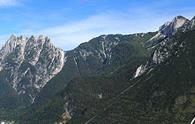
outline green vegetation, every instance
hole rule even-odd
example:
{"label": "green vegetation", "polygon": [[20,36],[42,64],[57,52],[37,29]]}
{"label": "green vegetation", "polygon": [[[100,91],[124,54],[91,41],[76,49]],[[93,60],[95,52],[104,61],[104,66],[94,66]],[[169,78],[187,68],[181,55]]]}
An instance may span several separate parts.
{"label": "green vegetation", "polygon": [[[171,51],[172,55],[167,61],[156,67],[149,73],[144,74],[138,81],[133,80],[132,83],[138,84],[133,88],[124,94],[119,97],[116,101],[110,108],[105,111],[98,113],[98,116],[90,123],[109,123],[116,124],[120,123],[145,124],[185,124],[189,123],[193,118],[195,110],[194,105],[194,93],[193,87],[195,86],[194,82],[195,69],[194,71],[195,53],[195,46],[193,42],[195,41],[195,30],[182,34],[178,34],[171,40],[179,42],[177,43],[185,42],[186,46],[182,48],[176,47]],[[176,48],[180,51],[177,57],[175,54],[174,55]]]}
{"label": "green vegetation", "polygon": [[[84,123],[89,120],[90,124],[105,124],[109,123],[116,124],[120,123],[125,124],[183,124],[190,123],[194,115],[195,110],[194,105],[195,105],[194,82],[195,68],[193,63],[195,63],[195,43],[195,30],[184,33],[179,33],[172,38],[171,41],[179,43],[170,51],[172,56],[162,63],[147,72],[137,79],[130,80],[137,67],[141,64],[145,63],[148,57],[137,54],[139,56],[129,56],[128,60],[124,63],[120,63],[120,66],[115,66],[115,70],[109,68],[105,70],[103,75],[82,76],[78,75],[77,78],[74,78],[58,93],[51,100],[48,104],[39,104],[40,110],[45,110],[37,112],[46,120],[48,119],[47,123],[53,123],[53,120],[60,119],[62,112],[62,108],[59,108],[59,104],[63,105],[64,102],[68,101],[71,112],[73,114],[71,120],[67,123],[72,124],[79,124]],[[54,108],[60,113],[52,117],[49,115]],[[39,123],[39,121],[29,120],[29,123]],[[183,41],[186,47],[178,47]],[[36,112],[30,111],[32,116],[33,114],[36,118]],[[28,111],[23,117],[29,117]],[[64,79],[58,77],[56,80],[61,81]],[[63,71],[58,76],[65,74]],[[120,49],[124,48],[122,44]],[[59,98],[56,103],[56,97]],[[36,103],[34,108],[37,108]],[[53,109],[47,109],[51,107]]]}
{"label": "green vegetation", "polygon": [[[145,63],[148,56],[147,51],[143,46],[143,43],[149,39],[157,33],[149,33],[144,35],[140,34],[134,35],[108,35],[106,41],[109,42],[113,42],[118,39],[113,37],[117,37],[120,41],[118,45],[112,48],[112,56],[109,60],[102,62],[99,57],[94,51],[103,49],[99,42],[102,40],[102,36],[93,39],[87,43],[82,44],[77,48],[72,51],[66,53],[68,57],[69,57],[61,72],[57,75],[50,81],[46,85],[36,99],[34,104],[21,115],[20,121],[31,124],[54,123],[55,120],[61,119],[62,114],[65,110],[64,109],[64,102],[66,102],[65,97],[69,102],[70,107],[77,107],[72,111],[74,115],[71,123],[79,123],[83,122],[90,117],[96,113],[101,112],[103,108],[110,104],[113,98],[125,88],[131,84],[129,82],[137,68],[140,64]],[[91,51],[95,53],[87,57],[86,61],[80,56],[79,51],[83,49],[87,51]],[[40,121],[41,118],[44,122]],[[39,114],[40,118],[37,117]],[[77,66],[75,63],[76,60]]]}

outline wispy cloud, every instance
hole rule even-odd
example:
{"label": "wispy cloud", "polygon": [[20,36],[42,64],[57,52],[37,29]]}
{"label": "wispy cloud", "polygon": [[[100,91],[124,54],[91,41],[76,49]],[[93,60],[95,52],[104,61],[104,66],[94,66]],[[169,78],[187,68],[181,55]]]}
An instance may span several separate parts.
{"label": "wispy cloud", "polygon": [[[13,15],[8,19],[12,20],[10,22],[15,24],[9,27],[11,28],[4,27],[8,29],[16,28],[16,30],[11,30],[9,35],[7,32],[3,32],[0,36],[0,41],[5,41],[11,33],[15,33],[17,35],[40,35],[42,34],[50,37],[56,46],[64,49],[65,50],[69,50],[74,48],[83,42],[89,41],[90,39],[99,35],[106,34],[115,34],[119,33],[124,34],[128,34],[140,32],[144,32],[155,31],[165,22],[170,20],[174,18],[174,16],[181,15],[191,18],[195,11],[194,7],[190,7],[184,8],[182,4],[178,7],[173,5],[173,1],[176,2],[176,0],[170,1],[166,0],[162,0],[159,2],[153,2],[152,8],[150,5],[137,5],[126,8],[122,10],[116,9],[110,10],[112,9],[107,9],[103,11],[94,12],[86,16],[80,16],[75,19],[71,19],[67,15],[60,11],[54,12],[54,16],[57,12],[57,16],[50,17],[51,15],[50,11],[45,13],[27,13],[27,15],[20,15],[17,17],[14,16],[14,18],[19,18],[16,24],[14,20],[13,22]],[[9,1],[6,5],[12,5],[17,4],[18,0],[2,0],[3,1]],[[60,20],[59,23],[56,23],[56,20]],[[74,14],[72,14],[76,17],[78,13]],[[87,0],[79,0],[82,1],[89,1]],[[12,4],[8,3],[12,1]],[[71,13],[71,10],[67,12]],[[19,22],[19,26],[15,26],[18,24]],[[1,0],[0,5],[1,7]],[[163,4],[161,3],[163,1]]]}
{"label": "wispy cloud", "polygon": [[88,41],[92,38],[104,34],[127,34],[141,32],[145,32],[154,31],[158,30],[158,28],[163,22],[168,21],[168,15],[166,18],[160,17],[154,14],[147,14],[149,13],[145,10],[146,9],[137,11],[137,8],[135,11],[131,10],[132,11],[122,12],[111,11],[94,15],[90,16],[86,18],[69,23],[58,25],[53,27],[45,28],[38,30],[26,29],[22,31],[19,32],[21,33],[16,33],[16,35],[40,35],[42,34],[50,37],[56,46],[61,48],[65,50],[69,50],[74,48],[80,44],[80,43]]}
{"label": "wispy cloud", "polygon": [[[165,18],[157,18],[151,15],[146,14],[144,15],[131,16],[131,12],[125,13],[127,14],[116,12],[106,12],[108,13],[103,13],[91,16],[87,18],[70,23],[52,27],[40,30],[35,33],[38,34],[42,34],[50,36],[58,47],[60,47],[66,50],[71,49],[83,42],[85,42],[96,36],[104,34],[119,34],[117,33],[123,34],[127,34],[141,32],[145,32],[154,31],[158,29],[158,28],[162,23],[162,22],[166,20]],[[151,20],[152,18],[153,22],[151,24]]]}
{"label": "wispy cloud", "polygon": [[16,0],[0,0],[0,5],[1,7],[10,6],[14,6],[19,4],[20,3]]}

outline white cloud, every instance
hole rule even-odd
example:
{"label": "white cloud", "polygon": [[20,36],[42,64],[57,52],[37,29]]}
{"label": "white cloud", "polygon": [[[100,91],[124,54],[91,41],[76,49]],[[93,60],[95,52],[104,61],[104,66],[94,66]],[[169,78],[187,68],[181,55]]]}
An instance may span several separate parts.
{"label": "white cloud", "polygon": [[[70,23],[60,25],[39,30],[34,30],[28,29],[21,31],[19,32],[21,33],[16,33],[16,35],[40,35],[42,34],[50,37],[55,45],[65,50],[69,50],[74,48],[80,44],[80,43],[89,41],[90,39],[98,36],[104,34],[127,34],[141,32],[146,32],[153,31],[157,30],[160,25],[164,22],[168,20],[167,19],[146,14],[142,13],[143,14],[139,15],[140,11],[136,17],[134,12],[120,13],[121,12],[109,12],[95,15]],[[134,17],[130,15],[133,13]]]}
{"label": "white cloud", "polygon": [[18,4],[18,1],[16,0],[0,0],[0,6],[13,6]]}
{"label": "white cloud", "polygon": [[[162,25],[165,22],[171,20],[174,16],[178,16],[176,15],[171,15],[171,14],[166,16],[162,14],[162,15],[158,13],[154,13],[153,11],[142,8],[141,9],[137,8],[134,10],[132,9],[128,11],[124,12],[107,12],[98,14],[82,19],[69,23],[53,26],[55,27],[50,27],[37,30],[38,29],[26,28],[26,29],[22,31],[17,31],[21,33],[16,33],[16,35],[40,35],[42,34],[50,37],[55,45],[65,50],[69,50],[74,48],[80,44],[80,43],[89,41],[90,39],[98,36],[104,34],[114,34],[118,33],[123,34],[128,34],[140,32],[145,32],[154,31],[158,30],[158,27]],[[190,14],[184,13],[184,15],[188,15]],[[1,37],[0,35],[0,39],[2,39]],[[5,37],[4,35],[3,38]]]}
{"label": "white cloud", "polygon": [[[42,34],[50,36],[53,40],[56,45],[66,50],[71,49],[83,42],[85,42],[96,36],[104,34],[115,34],[119,33],[123,34],[127,34],[139,32],[147,32],[157,30],[158,28],[165,19],[163,18],[154,18],[156,17],[150,18],[144,16],[140,16],[132,17],[130,13],[126,14],[120,13],[107,12],[109,13],[100,14],[88,17],[88,18],[74,22],[53,27],[44,29],[37,32],[35,33],[38,34]],[[151,22],[151,18],[153,21],[154,22]]]}

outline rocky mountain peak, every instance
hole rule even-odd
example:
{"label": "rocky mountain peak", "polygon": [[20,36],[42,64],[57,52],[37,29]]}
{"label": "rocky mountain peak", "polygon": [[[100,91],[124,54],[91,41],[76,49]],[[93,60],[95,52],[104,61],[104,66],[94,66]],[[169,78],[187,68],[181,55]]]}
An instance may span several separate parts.
{"label": "rocky mountain peak", "polygon": [[161,31],[162,32],[168,28],[171,28],[176,30],[177,29],[183,26],[185,23],[189,21],[189,20],[182,16],[178,16],[174,17],[175,18],[171,21],[169,21],[165,23],[161,26],[160,25],[159,31]]}
{"label": "rocky mountain peak", "polygon": [[17,39],[17,36],[14,34],[12,34],[9,39],[9,40],[13,40]]}
{"label": "rocky mountain peak", "polygon": [[175,17],[173,21],[174,25],[174,28],[177,29],[181,27],[187,22],[189,22],[189,20],[182,16],[178,16],[176,17]]}
{"label": "rocky mountain peak", "polygon": [[[150,68],[165,61],[165,60],[171,56],[170,50],[171,52],[172,48],[177,46],[182,47],[183,45],[183,43],[179,43],[176,41],[172,41],[169,39],[178,32],[186,32],[184,31],[189,30],[193,27],[194,23],[193,19],[191,20],[189,20],[182,16],[177,16],[170,22],[168,22],[164,24],[160,27],[158,32],[156,35],[146,42],[146,47],[152,51],[152,55],[150,59],[147,63],[147,64],[143,66],[143,65],[138,68],[137,70],[139,73],[141,69],[141,72],[143,72],[148,69],[145,68]],[[176,54],[178,51],[174,53]],[[135,76],[137,73],[136,71]]]}
{"label": "rocky mountain peak", "polygon": [[6,79],[10,85],[19,93],[17,94],[23,95],[28,98],[31,102],[33,102],[36,95],[46,84],[50,79],[60,72],[64,64],[64,51],[55,47],[50,41],[48,37],[41,35],[37,37],[33,36],[29,38],[24,36],[20,36],[18,37],[14,35],[12,35],[5,44],[0,51],[0,67],[1,71],[3,70],[8,73]]}
{"label": "rocky mountain peak", "polygon": [[178,16],[176,17],[170,22],[168,22],[162,25],[159,29],[159,33],[160,33],[166,37],[169,37],[173,35],[178,29],[183,27],[185,24],[189,22],[189,20],[182,16]]}
{"label": "rocky mountain peak", "polygon": [[156,47],[154,46],[159,43],[164,40],[164,39],[169,38],[175,34],[178,30],[184,31],[188,28],[189,24],[191,21],[182,16],[178,16],[174,18],[171,22],[167,22],[161,26],[160,27],[158,33],[156,35],[146,42],[146,46],[150,48],[152,47]]}
{"label": "rocky mountain peak", "polygon": [[28,37],[27,37],[23,35],[19,36],[17,36],[14,34],[12,34],[8,40],[9,41],[17,41],[22,40],[23,41],[28,40]]}
{"label": "rocky mountain peak", "polygon": [[31,35],[29,39],[33,40],[37,40],[41,41],[46,40],[50,41],[50,38],[46,36],[42,35],[36,36],[32,35],[32,37]]}

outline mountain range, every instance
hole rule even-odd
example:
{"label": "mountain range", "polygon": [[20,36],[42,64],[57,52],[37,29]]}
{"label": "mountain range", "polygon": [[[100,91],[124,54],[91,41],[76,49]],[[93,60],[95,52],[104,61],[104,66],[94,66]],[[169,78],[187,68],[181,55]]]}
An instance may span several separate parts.
{"label": "mountain range", "polygon": [[48,37],[44,36],[19,37],[12,35],[7,41],[0,51],[0,119],[1,123],[12,124],[104,124],[185,124],[189,123],[193,124],[195,109],[195,69],[194,65],[195,61],[195,17],[189,20],[181,16],[177,16],[173,20],[162,25],[157,32],[139,33],[126,35],[118,34],[102,35],[80,45],[74,49],[69,51],[64,51],[54,46]]}

